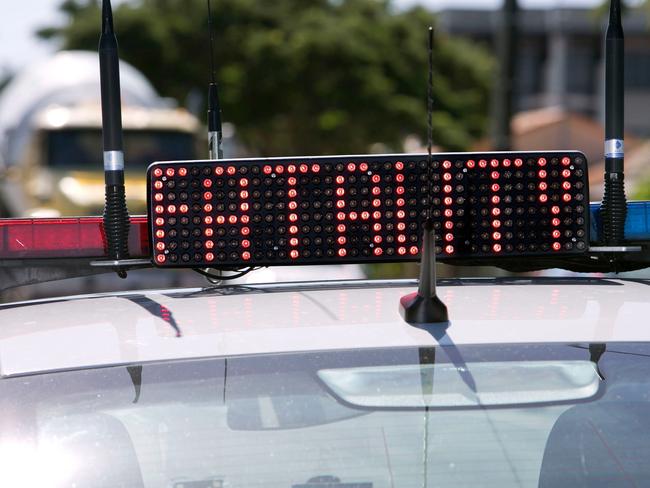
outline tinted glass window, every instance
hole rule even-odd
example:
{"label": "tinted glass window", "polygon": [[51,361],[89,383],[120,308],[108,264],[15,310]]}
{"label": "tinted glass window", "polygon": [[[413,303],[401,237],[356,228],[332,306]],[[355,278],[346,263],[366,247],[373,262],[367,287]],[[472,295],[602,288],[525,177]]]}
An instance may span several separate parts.
{"label": "tinted glass window", "polygon": [[[587,345],[531,345],[475,346],[308,353],[168,362],[9,378],[0,381],[0,486],[99,487],[308,487],[313,488],[459,486],[476,487],[647,486],[650,482],[650,346],[625,344]],[[483,374],[495,365],[510,365],[523,376],[501,381]],[[441,408],[410,406],[414,399],[430,398],[432,392],[449,403]],[[416,391],[400,378],[414,367],[420,367]],[[550,378],[548,366],[562,366],[566,376],[558,383]],[[468,407],[467,401],[482,392],[482,404]],[[523,388],[541,397],[532,400],[518,394]]]}
{"label": "tinted glass window", "polygon": [[[125,157],[127,168],[145,168],[155,161],[163,161],[189,159],[196,159],[193,135],[188,133],[171,131],[142,131],[124,130],[124,143]],[[103,147],[101,129],[69,129],[49,132],[47,136],[47,143],[48,165],[55,168],[76,169],[91,169],[99,171],[103,169]]]}

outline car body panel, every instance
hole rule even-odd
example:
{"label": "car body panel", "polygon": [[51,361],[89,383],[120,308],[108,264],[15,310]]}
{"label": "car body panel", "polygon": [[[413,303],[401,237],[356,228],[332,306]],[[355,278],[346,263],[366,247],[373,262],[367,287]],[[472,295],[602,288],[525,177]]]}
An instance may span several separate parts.
{"label": "car body panel", "polygon": [[451,280],[439,286],[439,295],[449,307],[450,327],[417,328],[405,323],[399,313],[399,298],[417,289],[414,281],[375,282],[364,281],[228,286],[200,289],[159,291],[85,296],[35,302],[10,304],[0,307],[0,373],[5,377],[39,372],[175,359],[304,351],[460,344],[650,341],[650,331],[646,317],[650,316],[650,286],[644,282],[604,279],[494,280]]}

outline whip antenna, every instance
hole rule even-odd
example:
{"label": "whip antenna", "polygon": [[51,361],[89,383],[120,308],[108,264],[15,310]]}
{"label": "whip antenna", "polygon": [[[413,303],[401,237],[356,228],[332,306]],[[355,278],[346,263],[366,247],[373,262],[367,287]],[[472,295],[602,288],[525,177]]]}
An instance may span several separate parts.
{"label": "whip antenna", "polygon": [[117,265],[120,261],[128,259],[128,237],[130,222],[125,196],[124,161],[121,109],[119,61],[117,38],[114,33],[112,10],[110,0],[104,0],[102,6],[102,31],[99,43],[99,50],[102,118],[103,144],[103,155],[105,178],[105,205],[103,218],[109,258],[116,262],[116,270],[120,277],[126,278],[125,268]]}
{"label": "whip antenna", "polygon": [[405,321],[413,325],[431,325],[436,324],[445,325],[449,322],[447,308],[436,294],[436,267],[434,226],[432,212],[432,180],[433,160],[432,156],[433,134],[433,27],[428,28],[428,54],[429,64],[427,97],[428,139],[427,174],[428,204],[426,209],[422,243],[418,291],[400,298],[400,311]]}
{"label": "whip antenna", "polygon": [[221,110],[218,93],[218,86],[216,82],[216,74],[214,44],[214,33],[215,29],[212,19],[211,1],[207,0],[208,14],[208,25],[210,42],[211,72],[211,81],[209,85],[208,98],[208,133],[209,155],[209,159],[223,159],[222,121],[221,120]]}
{"label": "whip antenna", "polygon": [[624,48],[624,35],[621,20],[621,0],[612,0],[610,5],[609,20],[606,35],[605,47],[606,65],[605,96],[606,100],[605,113],[605,162],[604,193],[601,210],[604,239],[607,246],[620,245],[624,239],[624,229],[627,211],[627,207],[624,183]]}

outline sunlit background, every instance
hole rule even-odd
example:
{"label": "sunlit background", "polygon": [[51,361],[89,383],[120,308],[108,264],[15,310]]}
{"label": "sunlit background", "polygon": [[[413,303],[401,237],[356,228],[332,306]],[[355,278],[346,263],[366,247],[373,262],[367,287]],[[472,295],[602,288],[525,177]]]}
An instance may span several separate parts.
{"label": "sunlit background", "polygon": [[[436,27],[434,144],[438,150],[519,150],[578,149],[586,154],[590,163],[591,200],[602,198],[603,162],[604,59],[603,38],[607,12],[600,0],[276,0],[269,2],[242,0],[213,0],[216,41],[216,78],[220,85],[225,125],[226,157],[423,151],[426,132],[426,25]],[[100,214],[103,204],[96,60],[95,55],[59,51],[95,51],[99,35],[99,1],[90,0],[32,0],[0,3],[0,217]],[[131,213],[144,213],[144,168],[149,160],[207,157],[205,116],[207,85],[211,75],[205,0],[114,0],[114,12],[121,57],[127,64],[122,71],[127,160],[127,190]],[[626,38],[626,180],[628,199],[650,198],[650,31],[650,8],[642,1],[628,2],[624,23]],[[141,287],[203,285],[203,278],[187,272],[161,274],[144,271],[124,283],[111,277],[94,277],[9,292],[4,299]],[[301,279],[416,276],[418,266],[384,265],[338,269],[266,269],[249,277],[249,282]],[[441,266],[440,275],[495,275],[499,270]]]}

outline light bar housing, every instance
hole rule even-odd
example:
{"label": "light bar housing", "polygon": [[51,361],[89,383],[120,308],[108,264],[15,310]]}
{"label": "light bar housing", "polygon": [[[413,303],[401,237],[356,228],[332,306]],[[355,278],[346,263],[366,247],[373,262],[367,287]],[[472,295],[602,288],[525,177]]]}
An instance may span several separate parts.
{"label": "light bar housing", "polygon": [[343,156],[156,162],[147,171],[149,223],[154,265],[161,267],[200,267],[233,268],[270,265],[389,262],[418,260],[426,206],[432,205],[437,244],[436,252],[440,261],[481,258],[576,255],[587,252],[589,245],[588,166],[584,155],[576,151],[443,153],[432,156],[430,203],[427,154]]}

